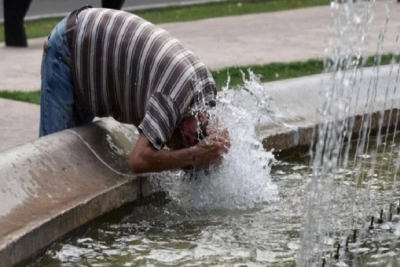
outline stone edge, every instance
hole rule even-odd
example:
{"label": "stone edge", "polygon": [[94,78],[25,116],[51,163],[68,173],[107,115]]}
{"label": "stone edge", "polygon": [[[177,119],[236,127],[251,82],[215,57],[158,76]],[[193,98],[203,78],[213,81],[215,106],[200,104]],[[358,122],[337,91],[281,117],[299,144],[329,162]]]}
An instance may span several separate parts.
{"label": "stone edge", "polygon": [[[293,153],[297,149],[302,151],[306,150],[308,151],[313,143],[318,137],[317,129],[318,125],[315,121],[315,124],[300,126],[294,129],[281,129],[270,134],[269,131],[264,131],[261,135],[262,142],[265,149],[274,153],[277,158],[285,158],[289,153]],[[400,109],[388,109],[383,112],[379,111],[372,113],[370,127],[372,133],[377,132],[381,123],[382,133],[391,132],[396,129],[400,128],[400,126],[396,120],[396,114],[400,112]],[[364,115],[355,115],[357,116],[349,117],[354,123],[352,130],[352,139],[357,138],[364,120]],[[381,115],[383,120],[380,122]]]}
{"label": "stone edge", "polygon": [[33,258],[50,246],[51,244],[65,235],[100,216],[105,214],[126,204],[140,200],[142,194],[141,189],[141,183],[142,177],[137,177],[134,179],[128,179],[113,187],[106,190],[79,204],[61,212],[55,216],[37,223],[37,224],[24,229],[15,237],[0,248],[0,263],[4,266],[14,266]]}

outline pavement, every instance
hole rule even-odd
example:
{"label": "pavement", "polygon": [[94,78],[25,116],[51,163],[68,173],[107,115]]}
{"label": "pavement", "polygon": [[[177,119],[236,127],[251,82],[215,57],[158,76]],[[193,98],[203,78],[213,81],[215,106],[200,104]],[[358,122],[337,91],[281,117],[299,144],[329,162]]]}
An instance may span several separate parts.
{"label": "pavement", "polygon": [[[182,23],[172,23],[159,25],[168,31],[199,56],[213,70],[233,66],[241,66],[279,62],[301,61],[318,58],[325,58],[327,45],[334,31],[327,26],[332,25],[331,10],[328,6],[278,12],[209,19]],[[0,44],[0,90],[14,90],[31,91],[40,89],[40,67],[44,38],[29,40],[29,48],[7,48]],[[0,123],[1,127],[0,136],[0,151],[37,138],[39,106],[12,101],[2,101],[0,103]],[[366,46],[364,51],[372,56],[377,51],[377,40],[386,17],[385,1],[377,1],[374,13],[374,22],[371,28],[370,41]],[[384,53],[393,52],[395,46],[398,28],[400,24],[400,17],[392,14],[400,14],[400,4],[393,4],[391,10],[392,15],[386,27]]]}
{"label": "pavement", "polygon": [[[29,9],[25,18],[29,20],[34,19],[46,17],[62,16],[75,9],[85,4],[90,5],[94,7],[101,7],[101,0],[87,0],[83,1],[79,0],[32,0]],[[225,1],[223,0],[186,0],[182,1],[174,0],[125,0],[122,9],[125,10],[137,10],[159,8],[173,6],[180,6],[204,3]],[[0,23],[4,20],[3,4],[3,0],[0,0]]]}

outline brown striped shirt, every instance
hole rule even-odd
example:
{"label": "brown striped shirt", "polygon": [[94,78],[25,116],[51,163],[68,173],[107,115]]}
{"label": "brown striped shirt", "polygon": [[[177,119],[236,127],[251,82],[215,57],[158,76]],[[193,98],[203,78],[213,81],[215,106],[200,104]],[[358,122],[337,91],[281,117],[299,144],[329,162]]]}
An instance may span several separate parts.
{"label": "brown striped shirt", "polygon": [[214,81],[210,73],[196,55],[186,48],[166,31],[135,15],[122,11],[97,8],[90,8],[79,13],[75,33],[75,46],[72,52],[75,82],[78,88],[82,104],[92,115],[100,117],[111,116],[120,122],[133,124],[139,128],[157,149],[162,148],[189,109],[201,109],[215,99],[216,90]]}

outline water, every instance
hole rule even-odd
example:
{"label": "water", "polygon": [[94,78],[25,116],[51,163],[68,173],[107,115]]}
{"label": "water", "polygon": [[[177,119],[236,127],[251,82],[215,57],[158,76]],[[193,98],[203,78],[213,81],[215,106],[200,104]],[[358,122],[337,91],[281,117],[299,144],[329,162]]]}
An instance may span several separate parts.
{"label": "water", "polygon": [[[224,160],[221,166],[211,169],[210,173],[198,175],[197,179],[179,179],[182,174],[176,173],[166,177],[163,173],[160,177],[151,178],[153,183],[159,182],[164,190],[167,190],[171,198],[183,208],[232,210],[239,209],[251,209],[259,203],[267,202],[268,203],[278,201],[276,184],[275,186],[269,178],[270,166],[274,159],[272,153],[264,151],[262,144],[256,134],[255,125],[259,118],[259,112],[257,107],[259,98],[251,98],[247,100],[254,110],[241,108],[236,102],[238,98],[235,94],[230,94],[223,92],[218,99],[219,104],[215,110],[211,110],[211,125],[222,125],[230,130],[231,146],[228,154],[224,155]],[[255,95],[261,90],[257,87],[259,83],[253,79],[249,81]]]}
{"label": "water", "polygon": [[[400,71],[398,64],[398,33],[395,39],[390,75],[396,82],[387,84],[384,105],[378,113],[378,132],[371,136],[372,114],[376,109],[377,89],[380,79],[380,67],[381,55],[384,48],[391,7],[394,1],[386,0],[385,17],[377,40],[373,40],[369,34],[374,22],[374,1],[336,1],[331,2],[333,22],[331,28],[333,35],[326,49],[325,71],[331,78],[323,82],[321,93],[325,96],[325,101],[318,113],[321,119],[316,133],[319,137],[310,158],[297,159],[289,163],[274,160],[271,153],[265,152],[257,136],[257,126],[261,114],[268,114],[271,119],[275,119],[273,105],[264,93],[255,75],[250,72],[250,78],[245,83],[244,88],[249,97],[244,102],[238,100],[233,92],[224,90],[217,109],[212,112],[212,121],[228,126],[232,137],[232,147],[222,166],[202,174],[196,179],[190,179],[181,172],[152,176],[152,182],[165,189],[172,201],[164,207],[151,206],[135,208],[117,220],[109,218],[91,225],[85,233],[71,237],[68,241],[56,244],[32,266],[296,266],[400,266],[398,238],[400,234],[400,216],[396,215],[397,201],[399,197],[397,179],[399,164],[398,153],[399,135],[386,135],[381,129],[384,124],[383,110],[391,109],[395,103],[389,99],[397,90]],[[361,87],[366,59],[365,48],[371,40],[376,43],[376,51],[374,59],[373,78],[367,81],[368,87]],[[360,108],[366,115],[358,126],[352,118]],[[368,97],[365,106],[358,107],[358,96],[362,93]],[[383,209],[384,224],[375,224]],[[396,117],[396,127],[399,113],[394,109],[389,116]],[[372,216],[376,219],[373,228],[369,229]],[[355,134],[359,137],[353,142],[348,142]],[[388,214],[392,203],[392,214]]]}
{"label": "water", "polygon": [[[91,224],[81,232],[60,243],[55,244],[38,262],[32,265],[36,267],[55,266],[296,266],[300,245],[300,236],[305,205],[312,175],[308,168],[309,157],[293,159],[289,162],[275,161],[271,167],[271,173],[263,178],[271,181],[279,190],[278,197],[279,201],[253,203],[251,208],[241,209],[223,208],[219,203],[215,203],[215,208],[201,206],[193,207],[193,203],[189,206],[182,205],[179,198],[163,206],[131,207]],[[357,243],[350,241],[348,253],[341,249],[339,262],[352,266],[366,266],[380,260],[393,261],[393,266],[400,266],[399,257],[400,246],[391,239],[397,240],[400,233],[398,222],[400,218],[394,211],[392,224],[386,223],[376,227],[372,232],[367,231],[367,226],[360,229],[357,235]],[[384,193],[369,211],[370,215],[378,216],[380,207],[387,207],[392,198],[391,191],[392,183],[386,179],[394,174],[392,153],[380,146],[377,157],[382,159],[384,170],[379,177],[372,173],[358,190],[367,190],[368,183],[371,195]],[[340,207],[335,217],[338,225],[342,225],[343,231],[348,230],[342,221],[346,221],[349,215],[346,211],[349,204],[348,199],[356,185],[351,181],[355,170],[354,166],[350,165],[346,168],[341,169],[335,182],[340,188],[337,192],[336,207]],[[366,163],[370,165],[372,149],[364,155]],[[398,144],[400,139],[398,134],[394,141],[387,142],[388,146]],[[392,227],[394,230],[383,232],[380,228]],[[349,152],[352,157],[356,152],[352,149]],[[395,145],[395,154],[400,149]],[[374,141],[371,141],[370,147],[374,147]],[[397,192],[394,197],[399,198]]]}
{"label": "water", "polygon": [[[397,198],[397,151],[393,149],[396,143],[390,143],[387,135],[382,132],[385,110],[391,110],[395,101],[389,97],[397,91],[399,74],[398,57],[398,32],[395,39],[389,81],[386,85],[383,107],[379,109],[376,101],[380,77],[380,63],[385,44],[388,23],[392,14],[390,12],[393,1],[387,0],[384,6],[385,10],[384,22],[374,21],[375,1],[332,1],[333,29],[335,33],[327,48],[327,58],[325,62],[325,71],[330,74],[330,80],[323,84],[325,99],[322,109],[318,111],[320,115],[320,121],[317,132],[319,137],[315,144],[315,151],[310,151],[312,156],[310,165],[312,176],[304,220],[304,227],[298,261],[298,266],[317,266],[330,259],[339,246],[343,247],[347,238],[354,229],[366,230],[372,215],[377,218],[376,212],[387,208]],[[363,79],[363,67],[366,61],[365,47],[371,39],[377,46],[374,58],[373,77],[367,81],[368,87],[360,86]],[[370,38],[371,24],[383,23],[377,40]],[[378,129],[376,137],[371,135],[373,115],[378,110]],[[389,228],[380,235],[373,238],[378,245],[383,245]],[[355,111],[361,108],[364,115],[359,125],[355,126]],[[358,107],[358,97],[361,92],[367,96],[366,105]],[[379,259],[385,252],[377,249],[371,258]],[[354,134],[358,135],[357,142],[344,144],[345,139],[352,139]],[[343,176],[342,170],[352,169],[350,177]],[[389,120],[398,115],[396,111],[390,111]],[[344,188],[349,184],[354,186],[343,195]],[[363,266],[363,262],[353,261],[353,266]],[[355,105],[351,105],[353,95],[356,95]],[[375,176],[384,179],[377,184]],[[388,150],[392,151],[384,158],[379,156],[384,155]],[[384,264],[376,259],[375,264]],[[391,173],[383,174],[391,169]],[[359,249],[359,243],[354,249]],[[392,79],[397,82],[391,84]],[[351,154],[350,149],[355,150]],[[394,126],[397,127],[397,120]]]}
{"label": "water", "polygon": [[[330,176],[329,186],[320,191],[327,196],[334,196],[333,200],[317,199],[313,206],[307,206],[313,187],[315,175],[310,167],[310,158],[306,157],[284,162],[275,160],[269,152],[265,152],[256,136],[256,124],[259,120],[260,107],[274,118],[274,108],[268,96],[264,95],[256,76],[250,73],[250,79],[246,81],[246,88],[251,92],[245,100],[236,98],[232,91],[224,91],[221,96],[218,110],[213,112],[212,119],[229,127],[232,137],[232,149],[221,167],[195,180],[191,180],[181,172],[165,173],[161,175],[152,175],[151,182],[166,189],[172,201],[164,206],[131,207],[95,222],[63,242],[57,243],[31,265],[36,267],[55,266],[295,266],[301,258],[304,248],[303,229],[322,229],[328,233],[323,239],[323,247],[318,247],[320,243],[311,236],[309,246],[313,250],[306,259],[308,263],[321,266],[322,255],[327,259],[326,266],[364,266],[377,263],[399,265],[397,238],[400,234],[399,217],[393,212],[393,222],[375,226],[374,231],[368,231],[369,216],[379,217],[380,208],[385,207],[385,215],[390,202],[400,197],[393,189],[394,184],[391,178],[396,172],[399,135],[380,135],[376,138],[371,137],[361,155],[356,140],[350,145],[343,141],[341,153],[348,156],[338,158],[334,175]],[[355,227],[347,223],[350,218],[358,218],[357,241],[350,240],[347,253],[344,246],[347,236]],[[330,213],[317,213],[310,225],[303,224],[307,212],[326,210],[329,203]],[[375,200],[366,209],[354,210],[353,203],[363,204],[365,196]],[[338,240],[342,245],[338,262],[329,256]],[[330,227],[322,228],[320,222],[326,222],[329,217]],[[364,174],[363,180],[354,181],[354,176]],[[362,168],[356,159],[363,159]],[[371,171],[371,166],[378,166],[376,162],[381,165]]]}

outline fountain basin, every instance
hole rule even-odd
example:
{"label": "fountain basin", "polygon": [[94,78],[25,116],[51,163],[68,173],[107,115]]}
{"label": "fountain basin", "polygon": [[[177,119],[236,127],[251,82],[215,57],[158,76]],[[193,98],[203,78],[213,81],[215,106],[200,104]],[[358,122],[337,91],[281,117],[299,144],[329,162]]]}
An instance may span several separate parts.
{"label": "fountain basin", "polygon": [[120,125],[114,121],[106,119],[78,129],[63,131],[2,152],[0,158],[0,182],[1,186],[0,195],[0,266],[12,266],[35,255],[53,242],[67,233],[103,214],[120,207],[125,204],[140,200],[151,194],[144,181],[143,176],[135,176],[129,173],[127,163],[127,156],[135,140],[134,128],[130,133],[127,129],[120,129]]}
{"label": "fountain basin", "polygon": [[[131,127],[119,124],[110,119],[103,119],[87,126],[63,131],[0,153],[0,266],[12,266],[30,258],[49,246],[53,242],[71,231],[96,218],[127,203],[139,202],[158,193],[158,189],[150,187],[145,176],[135,176],[129,173],[127,158],[137,138],[137,132]],[[308,147],[313,138],[313,130],[318,123],[317,109],[322,104],[323,96],[319,94],[322,80],[328,77],[323,75],[312,76],[264,84],[265,92],[269,95],[272,113],[261,114],[259,134],[265,148],[269,150],[274,149],[277,155],[300,146]],[[377,97],[372,112],[375,116],[371,125],[373,129],[379,126],[379,115],[382,110],[385,118],[382,125],[389,128],[395,124],[394,116],[390,117],[390,110],[399,109],[399,93],[390,95],[385,101],[385,93],[389,83],[394,84],[395,77],[390,75],[390,67],[381,67],[377,88]],[[364,113],[363,108],[368,101],[367,87],[370,81],[376,78],[372,69],[365,69],[359,84],[361,90],[352,101],[350,114],[356,114],[356,125]],[[249,96],[243,91],[238,91],[239,97],[244,104]],[[356,126],[354,132],[358,130]]]}

